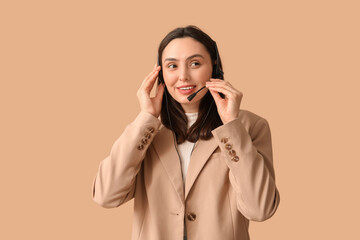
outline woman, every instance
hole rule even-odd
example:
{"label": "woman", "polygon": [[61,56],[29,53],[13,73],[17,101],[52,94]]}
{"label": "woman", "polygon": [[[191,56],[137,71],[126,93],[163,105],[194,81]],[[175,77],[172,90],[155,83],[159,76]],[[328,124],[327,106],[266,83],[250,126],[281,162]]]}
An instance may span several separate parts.
{"label": "woman", "polygon": [[[149,240],[214,239],[248,239],[249,220],[264,221],[274,214],[280,201],[279,194],[275,184],[275,175],[273,167],[271,138],[269,126],[265,119],[246,110],[239,110],[242,94],[228,82],[223,80],[222,66],[215,42],[206,34],[193,25],[173,30],[160,43],[158,54],[159,65],[145,78],[137,93],[141,109],[135,120],[128,125],[120,137],[114,144],[108,157],[101,162],[93,186],[93,200],[105,208],[117,207],[134,198],[134,214],[132,239],[144,239]],[[155,83],[159,79],[156,94],[152,99],[149,94]]]}

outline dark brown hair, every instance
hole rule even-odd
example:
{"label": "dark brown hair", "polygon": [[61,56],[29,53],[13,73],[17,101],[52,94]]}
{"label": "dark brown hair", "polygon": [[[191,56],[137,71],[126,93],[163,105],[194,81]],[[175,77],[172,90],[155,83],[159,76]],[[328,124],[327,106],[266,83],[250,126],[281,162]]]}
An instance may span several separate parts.
{"label": "dark brown hair", "polygon": [[[164,95],[162,102],[161,114],[160,112],[162,124],[166,127],[174,131],[178,145],[186,140],[192,142],[196,142],[198,138],[206,140],[212,137],[211,131],[217,127],[223,124],[217,110],[217,108],[211,93],[208,91],[200,101],[199,108],[198,117],[195,123],[188,129],[187,128],[188,121],[184,111],[180,103],[177,102],[168,92],[166,88],[165,89]],[[160,44],[158,50],[158,60],[160,65],[162,65],[162,53],[166,46],[174,39],[179,38],[190,37],[204,45],[206,49],[209,53],[213,64],[213,69],[212,78],[224,78],[221,76],[215,76],[216,64],[219,64],[220,69],[222,69],[221,60],[219,54],[217,54],[216,43],[205,33],[196,26],[189,25],[189,26],[182,28],[177,28],[167,34]]]}

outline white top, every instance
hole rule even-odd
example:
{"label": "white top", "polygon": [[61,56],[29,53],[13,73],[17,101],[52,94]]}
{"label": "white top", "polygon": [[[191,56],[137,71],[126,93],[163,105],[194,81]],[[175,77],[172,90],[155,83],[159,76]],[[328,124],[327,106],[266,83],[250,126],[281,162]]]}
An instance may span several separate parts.
{"label": "white top", "polygon": [[[184,186],[185,184],[186,176],[190,160],[191,153],[194,145],[195,143],[190,142],[186,140],[186,141],[178,145],[178,150],[181,160],[181,165],[183,180]],[[198,116],[198,113],[185,113],[188,119],[188,129],[194,124]]]}

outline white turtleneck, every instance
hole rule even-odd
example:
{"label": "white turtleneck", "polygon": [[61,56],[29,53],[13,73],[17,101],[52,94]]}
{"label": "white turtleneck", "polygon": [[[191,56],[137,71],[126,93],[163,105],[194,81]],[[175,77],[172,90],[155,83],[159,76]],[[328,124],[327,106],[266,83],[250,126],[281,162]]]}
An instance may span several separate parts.
{"label": "white turtleneck", "polygon": [[[186,176],[190,160],[191,153],[195,143],[190,142],[186,140],[186,141],[178,145],[178,150],[181,160],[181,165],[183,178],[183,182],[185,185]],[[187,117],[188,121],[188,129],[194,124],[197,119],[198,115],[198,113],[185,113]]]}

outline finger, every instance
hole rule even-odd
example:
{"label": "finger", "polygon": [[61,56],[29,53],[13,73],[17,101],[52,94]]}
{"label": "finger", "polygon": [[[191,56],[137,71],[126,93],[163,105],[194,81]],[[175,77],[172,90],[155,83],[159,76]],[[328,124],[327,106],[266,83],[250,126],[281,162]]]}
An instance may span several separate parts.
{"label": "finger", "polygon": [[225,80],[213,78],[210,78],[210,82],[221,82],[222,81],[223,82]]}
{"label": "finger", "polygon": [[152,71],[146,76],[144,80],[145,80],[152,76],[155,72],[156,70],[157,72],[157,66],[155,65]]}
{"label": "finger", "polygon": [[231,84],[230,82],[222,80],[214,79],[209,79],[211,80],[205,83],[210,86],[214,85],[221,86],[229,86],[229,87],[234,89],[235,90],[236,90]]}
{"label": "finger", "polygon": [[222,99],[218,92],[213,90],[209,90],[214,99],[217,106],[218,106],[218,104],[222,101],[224,101],[224,99]]}
{"label": "finger", "polygon": [[210,78],[209,84],[210,83],[220,83],[228,85],[232,87],[233,87],[231,83],[228,81],[220,79]]}
{"label": "finger", "polygon": [[222,110],[225,105],[226,105],[226,101],[227,101],[226,99],[222,99],[218,92],[217,91],[209,90],[214,99],[215,103],[216,106],[219,113],[220,115],[221,108]]}
{"label": "finger", "polygon": [[142,86],[156,73],[154,72],[158,72],[160,68],[160,66],[155,66],[153,69],[144,79],[141,86]]}
{"label": "finger", "polygon": [[157,88],[156,94],[154,98],[154,100],[158,101],[162,101],[162,99],[165,87],[164,84],[159,84]]}
{"label": "finger", "polygon": [[143,87],[143,88],[146,92],[150,93],[150,92],[153,87],[156,80],[158,76],[159,72],[157,69],[155,72],[146,79],[145,80],[142,87]]}
{"label": "finger", "polygon": [[223,88],[233,93],[235,95],[233,96],[242,95],[242,93],[233,87],[229,82],[225,81],[220,81],[222,82],[211,82],[207,83],[207,87],[212,87],[210,86],[216,87]]}
{"label": "finger", "polygon": [[233,98],[235,98],[237,94],[236,92],[233,92],[231,88],[229,88],[222,86],[208,86],[209,90],[211,90],[219,92],[225,94],[225,95],[228,99]]}

